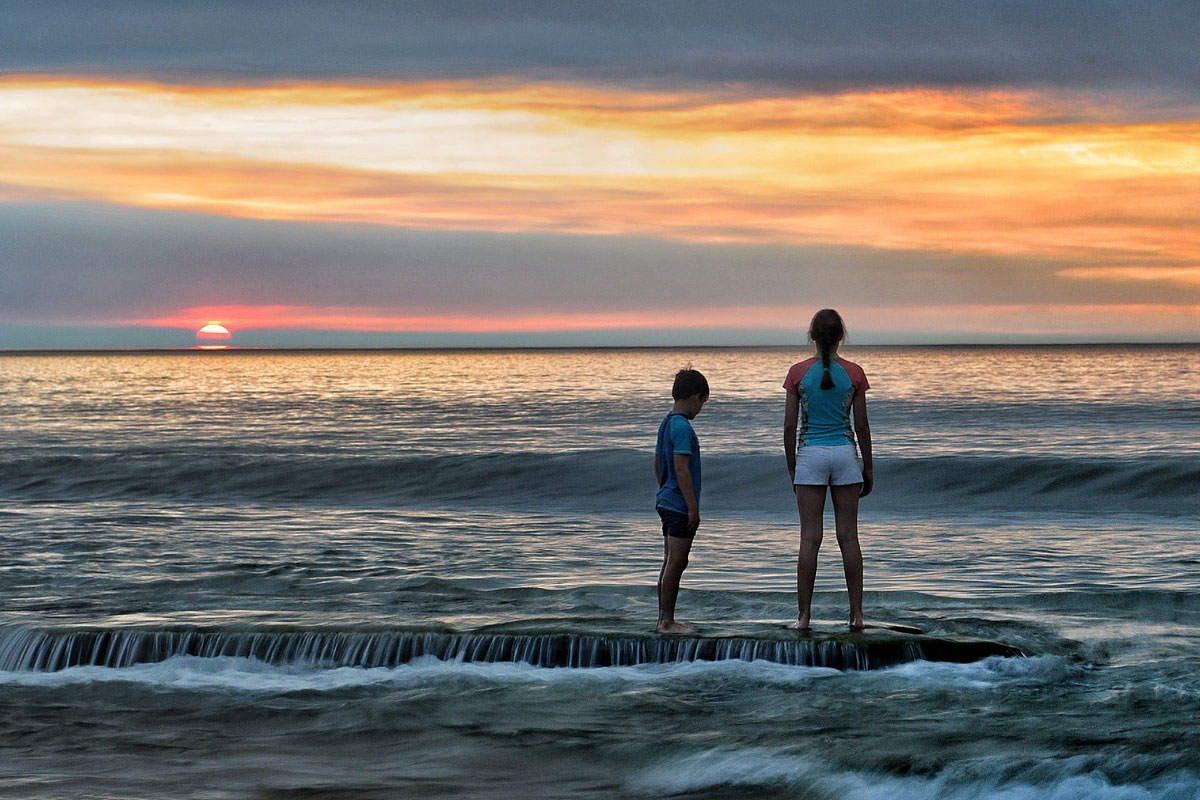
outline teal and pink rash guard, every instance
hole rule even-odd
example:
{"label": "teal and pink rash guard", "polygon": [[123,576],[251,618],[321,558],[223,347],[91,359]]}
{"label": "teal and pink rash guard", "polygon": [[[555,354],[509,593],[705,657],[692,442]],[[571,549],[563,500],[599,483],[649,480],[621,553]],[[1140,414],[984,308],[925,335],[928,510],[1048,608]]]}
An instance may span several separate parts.
{"label": "teal and pink rash guard", "polygon": [[870,387],[864,372],[857,364],[841,358],[831,359],[830,372],[835,387],[825,390],[820,389],[824,371],[822,360],[818,356],[792,365],[783,384],[788,393],[799,395],[800,409],[798,428],[798,446],[835,446],[855,443],[852,419],[852,403],[857,393],[865,393]]}

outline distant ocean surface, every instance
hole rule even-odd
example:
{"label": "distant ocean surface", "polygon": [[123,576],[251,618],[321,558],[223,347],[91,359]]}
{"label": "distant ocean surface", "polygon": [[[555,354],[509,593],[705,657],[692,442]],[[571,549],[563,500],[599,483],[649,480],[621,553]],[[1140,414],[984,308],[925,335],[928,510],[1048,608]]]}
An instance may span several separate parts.
{"label": "distant ocean surface", "polygon": [[[781,629],[794,615],[798,524],[782,456],[783,376],[803,349],[294,352],[0,354],[0,796],[7,798],[725,798],[1200,799],[1200,346],[1073,347],[846,348],[867,373],[878,486],[861,511],[868,619],[924,630],[845,632],[846,601],[836,541],[825,537],[810,637]],[[653,510],[652,448],[675,370],[690,364],[708,375],[713,397],[695,423],[704,459],[703,521],[682,586],[678,614],[703,634],[683,642],[653,636],[661,536]]]}

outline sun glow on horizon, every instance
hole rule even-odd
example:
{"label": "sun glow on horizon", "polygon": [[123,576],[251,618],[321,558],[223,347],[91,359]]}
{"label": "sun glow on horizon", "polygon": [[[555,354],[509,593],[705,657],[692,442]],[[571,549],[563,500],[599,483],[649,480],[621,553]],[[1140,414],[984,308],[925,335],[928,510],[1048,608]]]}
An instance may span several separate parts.
{"label": "sun glow on horizon", "polygon": [[[369,307],[269,305],[265,306],[224,306],[217,309],[229,318],[239,318],[242,331],[358,331],[380,333],[444,333],[495,334],[645,330],[701,330],[798,329],[796,304],[710,306],[699,308],[594,312],[397,314],[386,309]],[[1014,318],[1029,320],[1023,334],[1058,336],[1078,332],[1095,335],[1104,333],[1111,318],[1157,325],[1152,330],[1170,335],[1189,335],[1200,312],[1200,304],[1134,303],[1083,303],[1068,307],[1052,303],[990,303],[980,302],[931,305],[842,305],[843,314],[859,322],[855,329],[919,335],[923,333],[975,335],[1006,328]],[[183,309],[162,317],[132,320],[133,324],[158,327],[184,327],[197,316],[197,309]],[[227,349],[229,344],[213,344],[210,349]]]}

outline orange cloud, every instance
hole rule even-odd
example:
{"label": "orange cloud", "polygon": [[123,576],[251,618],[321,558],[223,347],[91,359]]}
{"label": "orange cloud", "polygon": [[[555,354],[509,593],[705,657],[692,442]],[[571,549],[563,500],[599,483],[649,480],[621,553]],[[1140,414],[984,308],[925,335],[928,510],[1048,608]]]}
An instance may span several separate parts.
{"label": "orange cloud", "polygon": [[1062,270],[1058,274],[1064,277],[1091,280],[1154,282],[1163,282],[1189,286],[1200,286],[1200,266],[1162,267],[1127,266],[1117,266],[1113,267],[1095,267],[1073,268]]}
{"label": "orange cloud", "polygon": [[[184,308],[160,317],[121,321],[125,324],[194,329],[211,319],[220,319],[234,333],[265,329],[280,330],[341,330],[387,332],[525,333],[612,330],[674,330],[759,329],[799,330],[796,305],[734,306],[614,312],[572,312],[474,314],[398,314],[391,310],[367,307],[273,305],[267,306],[227,305]],[[1018,336],[1110,335],[1114,319],[1147,335],[1193,336],[1200,304],[1122,303],[1063,305],[1056,304],[970,303],[960,304],[877,306],[845,306],[840,309],[855,331],[925,335],[1002,333]]]}
{"label": "orange cloud", "polygon": [[1082,264],[1120,260],[1149,264],[1200,263],[1200,227],[1193,210],[1200,191],[1200,123],[1053,122],[1068,112],[1099,119],[1094,109],[1048,94],[906,91],[770,98],[588,91],[572,87],[475,86],[449,83],[378,86],[168,87],[155,84],[9,78],[0,82],[0,198],[57,196],[250,218],[472,230],[650,236],[692,241],[843,244],[881,248],[1067,259]]}
{"label": "orange cloud", "polygon": [[[267,306],[225,305],[185,308],[164,316],[123,322],[149,326],[195,328],[207,319],[220,318],[232,330],[276,329],[343,330],[385,332],[463,332],[470,333],[568,331],[643,328],[707,328],[738,327],[762,314],[762,309],[746,307],[706,309],[701,315],[690,309],[645,311],[603,312],[498,313],[493,315],[446,314],[398,314],[391,310],[366,307],[271,305]],[[795,317],[793,309],[777,309],[780,319]]]}
{"label": "orange cloud", "polygon": [[1140,336],[1194,338],[1200,303],[1081,303],[1068,305],[1051,303],[974,303],[927,306],[847,307],[843,313],[847,319],[857,321],[860,329],[883,330],[897,334],[972,334],[985,336],[998,334],[1020,337],[1053,337],[1072,338],[1078,336],[1110,337],[1114,331],[1136,330]]}

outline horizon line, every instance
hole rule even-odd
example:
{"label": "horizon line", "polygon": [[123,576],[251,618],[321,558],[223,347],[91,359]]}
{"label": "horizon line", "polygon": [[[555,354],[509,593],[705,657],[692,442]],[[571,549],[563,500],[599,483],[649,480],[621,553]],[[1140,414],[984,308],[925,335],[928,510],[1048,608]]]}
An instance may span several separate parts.
{"label": "horizon line", "polygon": [[[581,344],[543,345],[400,345],[378,346],[363,345],[345,346],[226,346],[219,348],[191,346],[186,347],[0,348],[0,356],[14,355],[63,354],[182,354],[213,355],[228,353],[408,352],[533,351],[630,350],[750,350],[755,349],[810,350],[807,344],[760,343],[756,344],[649,344],[643,345],[625,344],[603,345]],[[1200,346],[1200,339],[1194,340],[1160,341],[1116,340],[1110,341],[935,342],[851,343],[846,348],[990,348],[1085,347],[1100,348],[1123,347],[1175,347]]]}

